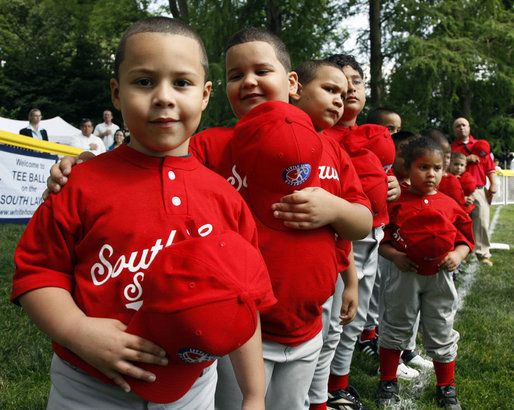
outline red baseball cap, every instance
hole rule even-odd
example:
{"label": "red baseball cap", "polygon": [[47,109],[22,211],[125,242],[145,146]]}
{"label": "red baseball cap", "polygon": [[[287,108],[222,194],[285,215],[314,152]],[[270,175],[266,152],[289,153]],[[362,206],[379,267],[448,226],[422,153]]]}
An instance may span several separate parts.
{"label": "red baseball cap", "polygon": [[440,212],[432,208],[424,208],[406,218],[401,225],[400,234],[406,244],[406,255],[413,261],[418,264],[418,273],[422,275],[431,275],[438,272],[438,265],[451,250],[453,249],[457,231],[454,225]]}
{"label": "red baseball cap", "polygon": [[267,269],[259,251],[236,232],[229,231],[216,235],[187,239],[162,250],[152,263],[151,269],[147,271],[141,284],[145,301],[129,322],[126,331],[152,341],[163,348],[167,352],[168,366],[162,366],[138,363],[140,367],[152,372],[157,376],[155,382],[147,382],[128,377],[127,381],[135,393],[146,400],[157,403],[168,403],[176,401],[188,391],[203,371],[217,359],[234,351],[244,344],[254,334],[257,324],[257,309],[271,305],[275,302]]}
{"label": "red baseball cap", "polygon": [[370,201],[374,215],[386,211],[387,205],[387,198],[388,186],[386,174],[377,156],[368,149],[363,148],[358,150],[353,151],[350,158],[360,180],[364,192]]}
{"label": "red baseball cap", "polygon": [[487,140],[480,139],[482,140],[477,140],[473,145],[471,150],[472,154],[474,154],[480,157],[485,157],[485,156],[490,154],[490,145]]}
{"label": "red baseball cap", "polygon": [[248,112],[236,125],[231,145],[233,158],[237,167],[246,175],[248,198],[250,207],[259,220],[270,227],[279,230],[289,230],[282,221],[274,218],[271,206],[279,201],[284,196],[307,187],[320,186],[318,169],[323,149],[320,135],[315,131],[310,118],[306,113],[293,105],[278,101],[269,101],[260,104]]}
{"label": "red baseball cap", "polygon": [[475,191],[476,187],[476,181],[472,174],[468,172],[464,172],[460,177],[459,180],[460,182],[465,195],[468,196],[472,194]]}

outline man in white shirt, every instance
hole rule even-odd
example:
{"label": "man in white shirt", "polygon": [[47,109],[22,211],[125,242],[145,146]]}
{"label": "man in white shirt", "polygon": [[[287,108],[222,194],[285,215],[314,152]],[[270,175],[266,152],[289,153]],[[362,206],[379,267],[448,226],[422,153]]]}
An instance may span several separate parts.
{"label": "man in white shirt", "polygon": [[98,137],[92,134],[93,130],[93,126],[91,120],[87,118],[83,118],[80,123],[81,134],[74,137],[72,141],[72,146],[94,153],[96,156],[106,151],[103,141]]}
{"label": "man in white shirt", "polygon": [[107,151],[114,142],[114,135],[116,130],[120,127],[112,122],[113,116],[111,110],[105,110],[103,113],[104,122],[96,125],[93,134],[102,139]]}
{"label": "man in white shirt", "polygon": [[46,130],[39,127],[42,116],[41,112],[38,108],[34,108],[30,110],[28,118],[29,120],[29,124],[27,127],[20,130],[19,134],[27,136],[36,139],[48,141],[48,136]]}

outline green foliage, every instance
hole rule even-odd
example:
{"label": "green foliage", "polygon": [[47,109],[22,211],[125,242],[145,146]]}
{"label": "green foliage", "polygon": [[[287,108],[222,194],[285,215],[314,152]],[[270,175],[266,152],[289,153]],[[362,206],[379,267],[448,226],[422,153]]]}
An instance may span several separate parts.
{"label": "green foliage", "polygon": [[136,19],[147,15],[145,2],[130,0],[117,1],[113,0],[72,0],[64,2],[57,0],[0,0],[0,62],[0,97],[1,115],[26,120],[28,111],[34,107],[40,108],[47,119],[58,115],[75,125],[83,117],[91,117],[95,123],[101,121],[103,109],[111,107],[109,83],[114,48],[126,27]]}
{"label": "green foliage", "polygon": [[452,121],[459,116],[465,116],[470,120],[473,135],[478,138],[487,138],[497,154],[513,146],[514,78],[512,48],[514,32],[514,11],[503,2],[498,0],[481,1],[477,0],[431,1],[404,0],[398,2],[384,13],[388,24],[387,29],[391,35],[387,53],[395,58],[396,63],[388,84],[389,93],[387,104],[393,106],[403,115],[403,128],[416,132],[428,127],[435,127],[452,136]]}

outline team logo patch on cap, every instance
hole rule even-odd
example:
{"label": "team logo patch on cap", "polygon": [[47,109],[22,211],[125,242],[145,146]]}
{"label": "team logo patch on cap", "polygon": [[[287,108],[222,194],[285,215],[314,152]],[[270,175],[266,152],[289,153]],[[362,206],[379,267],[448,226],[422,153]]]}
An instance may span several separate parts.
{"label": "team logo patch on cap", "polygon": [[191,363],[198,363],[216,360],[220,358],[219,356],[214,356],[197,349],[191,348],[183,348],[178,351],[179,356],[184,362]]}
{"label": "team logo patch on cap", "polygon": [[298,164],[292,166],[285,169],[282,175],[284,181],[289,185],[293,186],[297,186],[302,184],[307,181],[310,175],[311,171],[311,164]]}

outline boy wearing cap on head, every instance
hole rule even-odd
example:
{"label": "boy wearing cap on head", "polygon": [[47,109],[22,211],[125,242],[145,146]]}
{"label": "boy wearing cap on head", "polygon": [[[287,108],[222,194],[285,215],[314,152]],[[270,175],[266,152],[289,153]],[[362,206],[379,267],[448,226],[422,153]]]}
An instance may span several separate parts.
{"label": "boy wearing cap on head", "polygon": [[423,344],[427,353],[433,360],[437,381],[436,397],[440,405],[447,408],[460,409],[454,386],[454,370],[459,334],[453,328],[458,298],[451,272],[455,270],[474,246],[471,219],[454,200],[436,190],[442,176],[443,164],[443,150],[440,144],[428,137],[420,137],[411,141],[403,152],[412,187],[404,191],[396,202],[389,204],[390,221],[385,230],[384,238],[379,248],[380,254],[393,262],[384,276],[381,298],[384,313],[380,325],[380,381],[377,396],[379,406],[392,405],[399,401],[396,371],[401,351],[407,348],[412,335],[412,330],[419,314],[422,327]]}
{"label": "boy wearing cap on head", "polygon": [[[113,104],[121,111],[131,131],[130,143],[78,166],[60,195],[53,195],[38,208],[21,239],[15,252],[16,272],[13,280],[12,301],[21,305],[40,328],[52,337],[55,354],[51,366],[52,385],[48,408],[141,408],[164,402],[167,409],[184,408],[213,409],[216,378],[215,359],[230,352],[243,393],[242,408],[264,409],[265,381],[257,310],[275,303],[265,265],[257,249],[257,232],[250,210],[231,186],[188,154],[189,139],[197,127],[210,95],[211,84],[207,79],[207,59],[203,43],[197,33],[185,23],[175,19],[153,17],[137,21],[124,33],[116,54],[115,77],[111,82]],[[40,242],[40,231],[48,233],[52,240]],[[213,318],[205,321],[205,309]],[[166,293],[167,288],[174,288],[173,294]],[[145,196],[148,201],[134,200]],[[232,326],[238,334],[229,333]]]}

